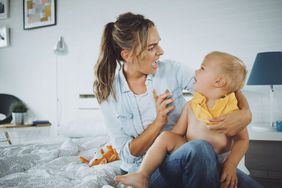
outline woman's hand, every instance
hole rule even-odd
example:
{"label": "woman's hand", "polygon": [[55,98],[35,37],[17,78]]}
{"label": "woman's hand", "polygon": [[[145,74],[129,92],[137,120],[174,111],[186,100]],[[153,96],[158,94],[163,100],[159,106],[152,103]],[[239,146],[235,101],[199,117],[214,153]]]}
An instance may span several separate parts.
{"label": "woman's hand", "polygon": [[248,110],[240,110],[228,114],[222,115],[222,116],[210,119],[210,122],[216,123],[211,126],[207,126],[208,129],[215,131],[219,133],[223,133],[228,136],[233,136],[240,132],[242,130],[251,122],[251,118],[252,116],[250,111]]}
{"label": "woman's hand", "polygon": [[251,122],[252,118],[252,114],[249,107],[247,100],[243,94],[240,90],[239,90],[235,92],[235,93],[238,103],[240,110],[235,112],[230,113],[219,117],[210,119],[210,122],[216,123],[212,126],[208,126],[209,129],[217,132],[226,134],[228,136],[233,136],[240,132],[242,130]]}
{"label": "woman's hand", "polygon": [[169,90],[167,90],[162,94],[158,96],[154,88],[153,93],[153,94],[155,101],[157,112],[157,116],[155,121],[158,125],[163,127],[167,122],[168,120],[168,113],[175,109],[175,106],[170,105],[174,100],[173,98],[169,98],[173,95],[172,94]]}
{"label": "woman's hand", "polygon": [[238,183],[236,172],[236,166],[232,164],[226,162],[223,164],[223,168],[221,178],[220,180],[221,184],[221,188],[236,188],[237,186],[237,181]]}
{"label": "woman's hand", "polygon": [[166,124],[168,120],[168,113],[174,109],[175,107],[167,104],[171,103],[175,100],[171,98],[167,98],[173,94],[171,92],[167,91],[159,96],[157,95],[155,90],[153,90],[153,94],[156,106],[157,111],[157,115],[155,120],[145,129],[143,133],[142,133],[137,137],[132,140],[129,145],[129,148],[132,155],[136,156],[140,156],[144,154],[149,148],[155,140],[160,133],[163,128]]}

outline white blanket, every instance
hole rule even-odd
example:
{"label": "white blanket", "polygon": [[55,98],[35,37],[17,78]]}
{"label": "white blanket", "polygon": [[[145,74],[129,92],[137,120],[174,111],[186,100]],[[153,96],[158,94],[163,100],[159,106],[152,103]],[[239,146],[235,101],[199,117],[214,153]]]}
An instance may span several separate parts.
{"label": "white blanket", "polygon": [[87,165],[80,162],[79,157],[81,155],[88,157],[93,156],[95,151],[106,144],[108,141],[108,137],[104,136],[98,136],[94,138],[67,139],[55,142],[50,140],[46,143],[32,143],[23,145],[5,146],[0,147],[0,187],[19,187],[23,188],[38,187],[56,187],[61,188],[68,187],[77,188],[75,187],[92,188],[111,187],[107,185],[118,187],[113,180],[114,176],[121,174],[121,171],[119,167],[121,161],[117,161],[107,164],[90,167]]}

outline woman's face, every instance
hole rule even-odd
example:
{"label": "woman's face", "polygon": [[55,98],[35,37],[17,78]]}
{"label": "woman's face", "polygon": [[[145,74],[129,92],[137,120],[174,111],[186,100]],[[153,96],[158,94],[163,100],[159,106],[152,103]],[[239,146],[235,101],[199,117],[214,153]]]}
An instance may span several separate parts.
{"label": "woman's face", "polygon": [[156,27],[152,27],[148,29],[147,45],[145,49],[140,55],[140,56],[136,58],[136,61],[129,63],[128,68],[135,71],[137,74],[137,72],[142,74],[140,75],[149,74],[154,74],[156,71],[158,67],[158,64],[156,63],[159,59],[162,54],[163,56],[164,51],[163,50],[160,46],[159,44],[160,40],[160,37]]}

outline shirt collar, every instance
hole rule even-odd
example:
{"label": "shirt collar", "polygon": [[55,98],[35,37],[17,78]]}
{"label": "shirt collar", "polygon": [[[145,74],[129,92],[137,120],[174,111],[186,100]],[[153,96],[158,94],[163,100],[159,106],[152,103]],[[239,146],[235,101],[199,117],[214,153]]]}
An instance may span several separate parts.
{"label": "shirt collar", "polygon": [[120,85],[122,93],[129,92],[130,92],[130,90],[127,82],[123,72],[123,69],[121,68],[118,73],[119,81],[120,81]]}
{"label": "shirt collar", "polygon": [[[122,68],[118,71],[118,75],[121,89],[122,93],[130,92],[132,90],[130,90],[126,79]],[[146,83],[146,85],[148,81],[152,81],[153,77],[152,73],[151,75],[150,73],[148,76],[147,74]]]}

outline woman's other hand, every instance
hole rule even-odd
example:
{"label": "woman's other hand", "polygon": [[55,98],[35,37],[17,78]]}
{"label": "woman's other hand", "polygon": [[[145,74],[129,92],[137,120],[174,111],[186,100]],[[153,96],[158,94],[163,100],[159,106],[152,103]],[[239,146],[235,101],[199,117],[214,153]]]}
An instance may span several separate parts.
{"label": "woman's other hand", "polygon": [[168,113],[174,110],[175,108],[175,106],[170,105],[174,100],[175,99],[171,98],[172,94],[169,90],[167,90],[162,94],[158,96],[155,89],[153,90],[153,94],[156,106],[157,114],[156,120],[155,121],[158,125],[164,127],[168,120]]}
{"label": "woman's other hand", "polygon": [[215,118],[210,119],[210,122],[214,122],[216,124],[208,127],[211,130],[221,133],[223,133],[228,136],[233,136],[240,132],[242,130],[251,122],[252,118],[252,114],[250,109],[246,98],[240,90],[239,90],[235,92],[235,93],[238,103],[240,110]]}
{"label": "woman's other hand", "polygon": [[209,128],[208,129],[221,133],[223,133],[228,136],[233,136],[240,132],[242,130],[251,122],[252,116],[251,112],[247,109],[245,110],[241,110],[237,111],[227,114],[215,118],[209,119],[209,121],[215,123],[215,124],[211,126],[206,126]]}

